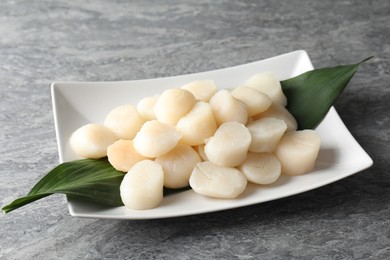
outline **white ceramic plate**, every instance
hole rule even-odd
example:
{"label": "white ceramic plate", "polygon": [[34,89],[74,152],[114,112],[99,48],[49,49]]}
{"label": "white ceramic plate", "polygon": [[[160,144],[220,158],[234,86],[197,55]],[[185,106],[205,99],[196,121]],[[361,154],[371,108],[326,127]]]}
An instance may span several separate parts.
{"label": "white ceramic plate", "polygon": [[[150,219],[182,216],[230,209],[265,202],[293,195],[317,188],[336,181],[372,166],[372,161],[352,136],[341,120],[333,107],[317,129],[322,141],[321,149],[314,171],[303,176],[291,177],[283,176],[274,184],[267,186],[259,186],[250,184],[244,193],[238,199],[230,200],[225,200],[209,198],[199,195],[190,190],[165,197],[162,204],[154,209],[141,211],[131,210],[124,207],[107,208],[107,207],[77,200],[68,200],[70,215],[81,217],[122,219]],[[62,83],[58,82],[52,84],[52,96],[59,155],[61,162],[69,161],[78,158],[71,150],[68,143],[69,137],[74,130],[89,122],[102,123],[106,114],[114,107],[128,103],[136,105],[138,100],[144,97],[160,93],[165,89],[180,86],[185,83],[198,79],[213,79],[219,88],[232,88],[239,85],[251,76],[262,71],[273,71],[280,80],[295,76],[314,68],[305,51],[295,51],[290,53],[243,65],[212,71],[193,74],[162,78],[144,80],[113,82],[76,82]]]}

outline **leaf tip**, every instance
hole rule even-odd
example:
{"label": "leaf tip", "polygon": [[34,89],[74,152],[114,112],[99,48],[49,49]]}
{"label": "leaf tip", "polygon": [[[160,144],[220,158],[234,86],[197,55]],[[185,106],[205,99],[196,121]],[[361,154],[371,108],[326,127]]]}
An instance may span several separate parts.
{"label": "leaf tip", "polygon": [[4,206],[1,210],[4,216],[5,215],[10,211],[7,210],[7,206]]}
{"label": "leaf tip", "polygon": [[365,62],[375,57],[374,55],[372,56],[371,56],[367,58],[366,58],[360,62],[358,63],[360,64]]}

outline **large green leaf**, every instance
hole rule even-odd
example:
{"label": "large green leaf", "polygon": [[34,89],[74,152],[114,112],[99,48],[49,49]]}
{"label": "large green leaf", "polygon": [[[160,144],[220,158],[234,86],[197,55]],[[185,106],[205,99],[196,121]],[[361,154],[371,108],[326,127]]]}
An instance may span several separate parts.
{"label": "large green leaf", "polygon": [[1,209],[6,213],[54,193],[60,193],[69,195],[77,198],[113,206],[118,206],[123,205],[120,196],[119,187],[124,175],[124,174],[114,169],[106,159],[83,159],[60,164],[52,170],[37,183],[25,197],[17,199]]}
{"label": "large green leaf", "polygon": [[337,98],[342,92],[355,73],[360,64],[372,57],[370,57],[358,63],[349,65],[318,69],[312,70],[293,78],[281,81],[283,91],[287,98],[288,102],[287,108],[297,121],[299,129],[313,129],[322,121]]}

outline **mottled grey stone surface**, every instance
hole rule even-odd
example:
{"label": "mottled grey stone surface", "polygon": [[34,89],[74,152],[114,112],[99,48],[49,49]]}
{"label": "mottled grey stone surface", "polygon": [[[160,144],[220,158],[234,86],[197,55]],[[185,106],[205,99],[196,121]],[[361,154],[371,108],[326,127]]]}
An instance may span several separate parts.
{"label": "mottled grey stone surface", "polygon": [[374,160],[373,167],[336,183],[295,196],[271,202],[227,211],[195,216],[149,221],[127,221],[72,218],[68,213],[64,195],[55,195],[0,217],[0,259],[216,259],[246,259],[250,258],[277,259],[390,259],[390,117],[390,4],[388,0],[357,1],[346,0],[342,1],[202,1],[35,1],[1,0],[0,5],[0,202],[2,206],[27,192],[36,181],[57,164],[58,160],[49,86],[52,81],[101,81],[149,78],[203,71],[237,65],[300,49],[307,50],[315,66],[320,67],[354,62],[375,54],[373,59],[362,66],[336,104],[336,108],[353,135]]}

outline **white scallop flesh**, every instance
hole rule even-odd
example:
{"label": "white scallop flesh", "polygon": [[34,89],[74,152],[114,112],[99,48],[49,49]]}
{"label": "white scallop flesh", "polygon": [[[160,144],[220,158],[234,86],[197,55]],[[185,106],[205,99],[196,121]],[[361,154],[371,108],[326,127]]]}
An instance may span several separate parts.
{"label": "white scallop flesh", "polygon": [[156,117],[154,111],[154,107],[157,101],[159,96],[157,94],[156,96],[152,96],[141,99],[137,104],[137,109],[141,116],[147,121],[151,120],[156,119]]}
{"label": "white scallop flesh", "polygon": [[134,146],[137,151],[142,155],[146,157],[152,158],[160,156],[172,150],[177,144],[182,136],[182,134],[174,127],[160,122],[156,120],[152,120],[145,123],[137,134],[134,139]]}
{"label": "white scallop flesh", "polygon": [[231,92],[232,96],[233,96],[238,99],[245,103],[248,107],[248,112],[249,116],[253,116],[258,114],[267,110],[272,103],[272,100],[265,94],[261,92],[256,89],[245,86],[241,86],[241,87],[236,88],[232,91]]}
{"label": "white scallop flesh", "polygon": [[166,154],[156,158],[155,162],[160,164],[162,166],[164,173],[164,186],[173,189],[187,187],[189,184],[189,179],[194,168],[197,163],[202,162],[197,152],[190,146],[182,144],[178,144],[175,148]]}
{"label": "white scallop flesh", "polygon": [[292,114],[284,107],[276,103],[273,103],[266,111],[259,114],[253,117],[254,121],[264,117],[270,117],[277,118],[282,120],[286,123],[287,127],[287,131],[292,131],[297,130],[298,125],[296,120]]}
{"label": "white scallop flesh", "polygon": [[248,124],[247,127],[251,135],[251,143],[248,151],[255,152],[263,152],[270,153],[274,151],[278,143],[287,129],[287,126],[283,120],[269,117],[264,117],[266,118],[261,118]]}
{"label": "white scallop flesh", "polygon": [[115,108],[108,113],[104,121],[104,125],[117,135],[121,139],[125,139],[132,140],[136,134],[142,126],[145,121],[133,105],[124,105]]}
{"label": "white scallop flesh", "polygon": [[247,154],[251,141],[251,136],[249,131],[244,125],[237,122],[228,122],[221,125],[216,132],[213,137],[211,137],[205,146],[205,153],[208,159],[215,164],[220,166],[233,167],[240,165],[246,158]]}
{"label": "white scallop flesh", "polygon": [[299,131],[292,131],[285,134],[280,141],[275,151],[275,154],[281,163],[282,169],[282,173],[288,175],[301,175],[309,172],[313,170],[315,165],[316,160],[320,149],[320,143],[321,143],[319,135],[313,130],[303,130]]}
{"label": "white scallop flesh", "polygon": [[176,125],[179,119],[189,112],[195,104],[196,100],[192,93],[184,89],[180,89],[175,88],[169,89],[164,91],[159,97],[154,107],[154,112],[156,119],[163,123],[171,125]]}
{"label": "white scallop flesh", "polygon": [[287,99],[282,90],[280,82],[275,75],[271,72],[262,72],[264,73],[259,73],[255,75],[248,79],[245,83],[245,85],[258,90],[266,94],[270,97],[272,101],[277,103],[283,106],[287,106]]}
{"label": "white scallop flesh", "polygon": [[192,146],[204,143],[205,139],[210,137],[214,134],[217,129],[217,124],[210,106],[208,103],[200,101],[201,102],[197,102],[190,112],[180,119],[175,127],[184,135],[180,141],[180,142]]}
{"label": "white scallop flesh", "polygon": [[277,158],[274,154],[266,153],[255,153],[249,152],[247,157],[243,164],[242,164],[237,168],[244,174],[248,181],[253,183],[265,185],[273,183],[280,177],[281,173],[281,164]]}
{"label": "white scallop flesh", "polygon": [[79,128],[75,131],[72,134],[69,141],[72,149],[76,154],[84,158],[101,158],[107,156],[107,147],[113,143],[119,138],[115,135],[112,131],[106,127],[98,124],[88,124]]}
{"label": "white scallop flesh", "polygon": [[135,164],[124,177],[120,185],[120,193],[121,199],[126,208],[137,210],[143,210],[155,208],[163,201],[163,194],[164,174],[161,165],[150,160],[144,160]]}
{"label": "white scallop flesh", "polygon": [[217,87],[214,81],[210,80],[196,80],[191,82],[190,82],[182,86],[182,89],[185,89],[191,92],[197,100],[202,101],[208,102],[212,96],[216,93],[217,89]]}
{"label": "white scallop flesh", "polygon": [[107,154],[108,160],[113,167],[118,171],[127,172],[138,162],[147,159],[147,158],[138,153],[135,148],[132,140],[128,140],[120,139],[115,142],[109,146],[108,146],[107,150]]}
{"label": "white scallop flesh", "polygon": [[211,97],[209,103],[211,107],[216,121],[218,125],[220,125],[226,122],[230,122],[235,121],[244,124],[246,124],[248,117],[248,108],[246,104],[238,99],[232,96],[228,90],[219,90],[215,95]]}
{"label": "white scallop flesh", "polygon": [[235,198],[239,196],[245,189],[247,185],[247,181],[243,173],[235,168],[233,168],[218,166],[210,162],[201,162],[196,165],[192,173],[189,181],[192,189],[197,193],[202,195],[216,198],[229,199]]}

